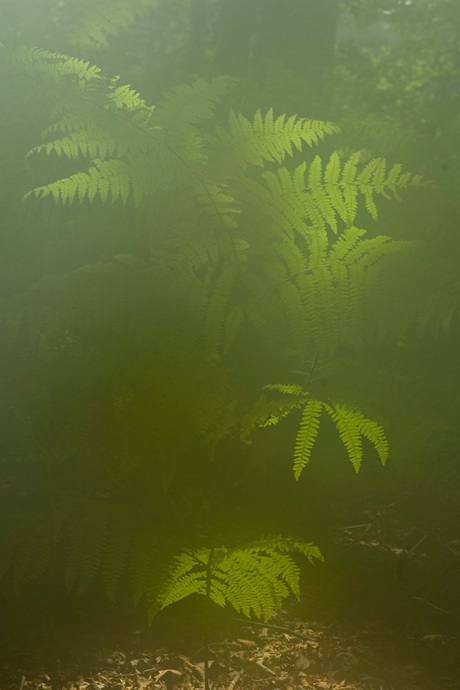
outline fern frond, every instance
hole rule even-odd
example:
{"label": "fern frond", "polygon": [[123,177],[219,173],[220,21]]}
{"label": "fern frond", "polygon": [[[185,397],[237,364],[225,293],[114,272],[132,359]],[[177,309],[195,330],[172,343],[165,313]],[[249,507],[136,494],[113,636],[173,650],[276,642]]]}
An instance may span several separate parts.
{"label": "fern frond", "polygon": [[284,394],[298,396],[306,394],[302,387],[294,384],[268,384],[263,388],[267,390],[272,390],[280,392]]}
{"label": "fern frond", "polygon": [[309,400],[304,407],[295,445],[293,470],[296,480],[298,480],[302,471],[310,459],[313,446],[315,442],[319,429],[319,424],[323,403],[318,400]]}
{"label": "fern frond", "polygon": [[388,442],[383,428],[375,422],[364,417],[361,412],[342,405],[332,406],[325,404],[325,408],[333,420],[348,454],[350,461],[357,473],[360,469],[362,458],[362,436],[368,438],[374,446],[381,460],[384,465],[388,456]]}
{"label": "fern frond", "polygon": [[[265,427],[275,425],[283,418],[289,414],[294,409],[298,409],[305,401],[305,397],[294,392],[296,386],[288,386],[287,396],[276,400],[268,400],[263,393],[258,400],[246,413],[242,418],[240,436],[242,440],[248,442],[249,437],[254,428],[259,427]],[[274,390],[279,390],[275,384]]]}
{"label": "fern frond", "polygon": [[374,199],[374,194],[380,194],[388,198],[390,192],[397,197],[399,189],[421,184],[420,176],[407,173],[401,174],[401,166],[393,166],[386,176],[386,161],[382,158],[372,159],[358,175],[357,168],[359,160],[359,153],[353,154],[343,165],[338,154],[334,152],[331,156],[323,173],[323,164],[320,157],[316,156],[309,168],[307,180],[311,196],[310,211],[310,219],[315,225],[315,218],[312,214],[314,210],[319,213],[322,219],[333,231],[337,233],[337,215],[348,226],[352,225],[356,216],[358,205],[358,193],[363,195],[366,208],[373,218],[377,219],[377,209]]}
{"label": "fern frond", "polygon": [[333,420],[339,433],[341,439],[347,451],[350,460],[356,472],[359,471],[362,459],[362,446],[360,430],[359,418],[354,411],[342,406],[338,405],[333,408],[328,405],[324,406]]}
{"label": "fern frond", "polygon": [[389,450],[388,441],[384,429],[374,421],[362,417],[360,428],[360,433],[372,443],[380,458],[382,465],[385,465],[388,458]]}
{"label": "fern frond", "polygon": [[207,138],[212,148],[211,159],[213,168],[220,168],[223,173],[227,172],[230,178],[235,175],[239,176],[247,165],[263,166],[265,161],[274,161],[280,163],[288,156],[292,156],[295,149],[301,151],[304,143],[310,146],[324,139],[325,135],[337,133],[340,129],[329,122],[309,120],[295,116],[288,117],[284,114],[276,118],[271,109],[263,116],[260,110],[256,113],[252,122],[240,113],[230,112],[228,130],[218,126],[215,136]]}
{"label": "fern frond", "polygon": [[275,611],[279,610],[283,600],[292,592],[295,596],[299,598],[299,569],[290,554],[301,553],[309,559],[323,559],[317,546],[290,538],[276,536],[263,538],[256,542],[233,549],[222,547],[213,549],[203,548],[193,552],[185,551],[177,555],[173,560],[174,565],[169,571],[169,578],[156,600],[152,602],[150,618],[159,610],[192,594],[207,596],[219,606],[231,605],[236,611],[268,620]]}

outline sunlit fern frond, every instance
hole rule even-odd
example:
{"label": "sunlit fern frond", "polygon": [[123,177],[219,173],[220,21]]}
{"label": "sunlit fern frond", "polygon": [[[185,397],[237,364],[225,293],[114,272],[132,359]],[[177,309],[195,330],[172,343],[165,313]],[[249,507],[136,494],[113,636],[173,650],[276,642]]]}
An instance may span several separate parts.
{"label": "sunlit fern frond", "polygon": [[280,392],[285,395],[276,399],[269,398],[263,393],[259,398],[247,411],[242,418],[240,426],[240,435],[242,440],[246,442],[250,442],[250,435],[255,428],[266,427],[276,425],[280,420],[288,415],[292,410],[301,408],[306,403],[307,395],[301,388],[297,386],[281,384],[279,385],[274,384],[266,386],[266,389],[272,389]]}
{"label": "sunlit fern frond", "polygon": [[294,453],[294,464],[293,468],[295,478],[298,480],[302,471],[310,459],[312,450],[318,434],[321,414],[323,406],[323,402],[316,400],[309,400],[303,408],[301,421],[297,434]]}
{"label": "sunlit fern frond", "polygon": [[362,459],[362,437],[366,438],[372,443],[384,465],[388,456],[388,442],[383,427],[376,422],[367,418],[358,410],[336,403],[328,402],[312,398],[302,387],[295,384],[270,384],[264,388],[283,395],[275,400],[268,400],[263,395],[248,412],[243,420],[242,429],[242,439],[246,440],[254,428],[275,425],[292,411],[301,408],[302,414],[295,444],[293,469],[295,478],[298,479],[311,458],[311,453],[318,434],[322,409],[326,410],[335,424],[353,467],[358,472]]}
{"label": "sunlit fern frond", "polygon": [[[197,126],[211,115],[215,107],[231,87],[231,80],[222,77],[209,82],[198,80],[192,85],[182,85],[175,88],[157,109],[147,105],[135,90],[126,85],[119,85],[118,78],[108,79],[101,74],[101,70],[85,61],[36,49],[22,49],[9,54],[6,59],[19,72],[19,76],[33,80],[37,86],[37,101],[40,102],[39,84],[45,85],[48,111],[54,114],[55,120],[44,132],[45,143],[34,147],[29,153],[30,160],[43,155],[65,157],[83,169],[54,182],[40,185],[26,195],[42,198],[51,194],[56,201],[66,202],[98,199],[104,203],[120,199],[124,204],[131,196],[137,205],[147,196],[184,178],[202,182],[204,144]],[[64,133],[64,137],[55,137],[56,132]]]}
{"label": "sunlit fern frond", "polygon": [[206,137],[210,147],[210,167],[221,181],[240,177],[248,165],[263,166],[268,161],[280,163],[288,156],[292,156],[295,150],[301,151],[304,144],[311,146],[324,139],[325,135],[337,133],[340,129],[332,123],[284,115],[275,117],[271,108],[263,115],[259,109],[251,121],[240,113],[230,112],[228,128],[218,127],[215,135]]}
{"label": "sunlit fern frond", "polygon": [[333,420],[348,454],[348,456],[356,472],[358,472],[360,468],[362,460],[362,437],[366,438],[373,444],[383,465],[388,457],[388,442],[383,428],[375,422],[364,417],[360,411],[338,404],[333,406],[325,405],[325,408]]}
{"label": "sunlit fern frond", "polygon": [[299,598],[299,569],[291,555],[297,553],[304,555],[310,560],[322,558],[319,549],[312,544],[280,536],[262,538],[256,542],[231,549],[223,546],[216,548],[202,548],[195,551],[184,551],[175,557],[168,579],[156,599],[152,603],[150,614],[152,619],[159,610],[192,594],[198,594],[208,598],[219,606],[231,605],[235,610],[249,617],[251,615],[268,620],[274,612],[279,610],[283,600],[291,593]]}
{"label": "sunlit fern frond", "polygon": [[391,195],[399,199],[399,192],[409,186],[417,186],[421,184],[421,176],[402,172],[402,166],[398,164],[393,165],[387,173],[386,166],[386,160],[382,158],[376,158],[369,161],[359,172],[357,167],[360,157],[359,153],[352,154],[343,164],[338,153],[334,152],[330,157],[324,169],[322,159],[317,155],[308,170],[308,187],[311,197],[311,203],[324,221],[334,232],[338,231],[337,219],[340,218],[345,227],[352,225],[355,220],[358,207],[358,201],[360,194],[364,199],[365,207],[373,219],[377,219],[377,209],[374,198],[375,194],[387,197]]}

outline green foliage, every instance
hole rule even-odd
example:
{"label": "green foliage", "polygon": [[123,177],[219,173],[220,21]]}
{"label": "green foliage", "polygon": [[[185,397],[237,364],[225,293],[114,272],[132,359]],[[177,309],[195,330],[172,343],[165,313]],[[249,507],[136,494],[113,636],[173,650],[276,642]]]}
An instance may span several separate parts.
{"label": "green foliage", "polygon": [[291,555],[297,553],[304,555],[311,561],[315,558],[323,560],[318,548],[312,544],[280,536],[274,536],[260,539],[253,543],[231,549],[224,546],[216,548],[202,548],[195,551],[185,551],[175,556],[165,584],[153,602],[150,611],[150,618],[154,617],[158,611],[175,602],[194,594],[205,596],[218,605],[223,607],[229,603],[238,613],[243,612],[247,617],[254,615],[267,621],[273,613],[279,610],[283,600],[292,592],[298,599],[300,595],[299,584],[299,569]]}
{"label": "green foliage", "polygon": [[289,414],[292,410],[302,408],[302,414],[295,445],[293,471],[297,481],[311,457],[312,451],[318,434],[322,409],[326,410],[334,422],[347,452],[348,457],[357,473],[360,469],[362,458],[362,437],[367,438],[374,446],[383,465],[388,457],[388,442],[383,428],[374,421],[365,418],[361,412],[344,405],[336,404],[331,405],[324,401],[311,398],[308,393],[299,386],[291,384],[270,384],[264,388],[283,394],[280,399],[267,400],[264,394],[244,418],[242,428],[242,439],[247,440],[252,429],[274,425]]}
{"label": "green foliage", "polygon": [[[376,197],[398,197],[399,192],[421,181],[379,157],[362,164],[360,154],[315,156],[298,165],[291,159],[339,130],[332,123],[258,111],[252,119],[231,111],[227,126],[216,122],[234,82],[226,77],[176,87],[153,108],[138,93],[85,61],[26,47],[1,54],[1,70],[9,75],[14,108],[27,94],[47,116],[42,143],[31,147],[27,161],[37,181],[24,202],[32,209],[59,208],[58,226],[71,204],[78,202],[83,215],[76,228],[87,237],[108,228],[103,247],[67,271],[46,270],[32,288],[1,305],[11,393],[2,400],[2,417],[8,421],[11,407],[33,427],[41,445],[31,451],[38,463],[51,462],[57,482],[51,541],[36,560],[33,549],[46,538],[46,519],[25,548],[25,567],[14,553],[25,545],[14,541],[5,562],[17,581],[42,574],[57,539],[65,545],[65,576],[68,588],[82,594],[100,575],[113,598],[127,578],[135,601],[149,600],[153,612],[192,593],[204,594],[220,605],[229,603],[238,611],[268,618],[290,591],[298,595],[298,573],[290,553],[319,558],[316,546],[277,538],[234,549],[226,547],[183,550],[186,534],[165,554],[170,535],[163,527],[166,518],[194,529],[209,513],[216,482],[227,482],[219,463],[240,452],[239,440],[247,441],[254,428],[273,426],[295,409],[302,415],[294,449],[294,476],[298,480],[311,457],[323,409],[331,416],[355,471],[361,466],[363,436],[373,444],[383,464],[389,449],[383,428],[337,396],[320,397],[309,385],[271,384],[257,401],[261,386],[274,375],[262,357],[271,347],[284,372],[303,363],[308,355],[333,363],[341,350],[403,337],[420,323],[449,324],[456,306],[438,310],[443,289],[434,291],[427,311],[426,295],[417,283],[402,310],[400,296],[408,278],[405,265],[396,276],[392,266],[419,245],[370,234],[358,226],[365,217],[377,218]],[[44,399],[31,400],[27,391],[31,374]],[[82,504],[73,496],[75,476],[81,482]],[[121,242],[112,238],[118,222],[124,223]]]}
{"label": "green foliage", "polygon": [[117,36],[120,32],[127,29],[136,20],[141,19],[150,5],[154,5],[158,0],[137,0],[133,2],[126,0],[116,0],[106,4],[102,2],[89,2],[85,0],[82,2],[65,3],[57,19],[58,28],[65,33],[64,37],[71,46],[78,50],[83,51],[89,49],[102,49],[107,48],[110,39]]}

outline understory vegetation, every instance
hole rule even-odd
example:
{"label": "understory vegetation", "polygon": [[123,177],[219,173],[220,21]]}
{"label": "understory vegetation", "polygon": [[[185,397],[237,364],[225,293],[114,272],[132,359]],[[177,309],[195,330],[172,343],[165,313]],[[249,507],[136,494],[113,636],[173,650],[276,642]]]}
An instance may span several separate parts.
{"label": "understory vegetation", "polygon": [[[394,577],[411,598],[446,609],[437,574],[429,570],[430,549],[436,540],[452,554],[442,561],[448,574],[458,566],[457,499],[460,491],[458,405],[459,288],[458,261],[459,121],[453,107],[460,94],[446,95],[458,70],[458,29],[444,54],[432,27],[413,7],[411,19],[425,30],[424,48],[417,43],[399,3],[389,3],[393,40],[367,49],[346,39],[336,43],[334,63],[310,54],[311,75],[285,42],[278,55],[270,40],[277,3],[255,17],[237,3],[132,2],[46,1],[48,17],[33,7],[27,16],[5,1],[0,8],[7,20],[0,29],[2,230],[0,263],[1,435],[1,592],[6,598],[92,596],[141,607],[150,621],[167,606],[193,595],[267,622],[290,594],[301,597],[301,581],[313,583],[334,542],[346,547],[364,582],[369,564],[362,551],[390,559]],[[342,14],[361,23],[361,40],[379,12],[373,3],[343,3]],[[256,28],[258,42],[237,45],[237,12]],[[415,590],[410,567],[419,560],[428,575]]]}

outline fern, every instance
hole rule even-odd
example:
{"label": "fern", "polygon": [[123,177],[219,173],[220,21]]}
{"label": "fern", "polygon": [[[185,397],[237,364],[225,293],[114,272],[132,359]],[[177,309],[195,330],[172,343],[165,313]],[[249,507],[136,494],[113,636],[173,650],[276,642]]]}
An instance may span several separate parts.
{"label": "fern", "polygon": [[[157,108],[148,107],[136,91],[104,78],[97,69],[84,62],[35,50],[21,56],[40,76],[58,84],[63,78],[71,96],[66,103],[57,101],[58,120],[45,132],[45,138],[60,130],[67,136],[51,140],[31,150],[30,157],[55,154],[90,164],[87,170],[39,187],[28,194],[41,198],[51,195],[55,201],[128,202],[130,198],[137,205],[161,191],[184,189],[184,203],[170,243],[182,248],[178,254],[190,262],[199,250],[202,257],[188,279],[193,320],[202,330],[210,352],[219,357],[229,350],[245,320],[260,324],[278,311],[286,322],[298,352],[313,349],[323,354],[332,354],[341,342],[355,339],[368,300],[368,274],[375,280],[375,266],[389,253],[404,246],[385,239],[363,241],[353,226],[361,198],[371,215],[376,216],[374,195],[397,195],[400,189],[421,183],[419,178],[402,172],[398,164],[387,172],[384,159],[374,159],[359,170],[359,154],[354,154],[344,161],[334,152],[326,163],[317,155],[309,166],[304,163],[294,169],[265,170],[259,180],[245,174],[246,167],[281,162],[304,144],[311,146],[337,129],[329,123],[257,113],[252,122],[240,114],[231,113],[228,130],[218,126],[215,136],[205,135],[199,129],[231,87],[231,80],[221,79],[176,87]],[[340,225],[346,228],[339,233],[337,246],[328,242],[327,227],[338,233]],[[236,301],[242,281],[248,289],[246,303]],[[213,278],[206,265],[207,257],[216,252]],[[246,270],[235,270],[231,265],[235,260]],[[198,273],[208,271],[205,281]],[[191,236],[191,227],[201,228]],[[264,225],[261,245],[260,225]]]}
{"label": "fern", "polygon": [[294,477],[298,480],[300,475],[311,456],[312,449],[319,430],[320,417],[323,405],[321,401],[315,400],[309,400],[306,404],[302,412],[302,416],[299,429],[296,440],[294,455]]}
{"label": "fern", "polygon": [[339,128],[332,123],[309,120],[292,116],[288,118],[284,115],[275,118],[271,108],[264,116],[259,109],[251,122],[240,113],[231,112],[228,130],[218,126],[215,136],[207,136],[211,147],[210,165],[212,170],[223,181],[236,177],[240,177],[248,165],[263,166],[266,161],[282,162],[286,156],[292,156],[295,150],[301,151],[304,143],[311,146],[324,138],[326,134],[338,133]]}
{"label": "fern", "polygon": [[327,404],[326,409],[335,423],[341,438],[347,450],[349,458],[356,472],[359,470],[362,459],[362,448],[361,437],[364,436],[370,440],[378,453],[382,463],[385,464],[388,456],[388,444],[383,429],[376,423],[367,419],[358,411],[339,405],[337,405],[333,408]]}
{"label": "fern", "polygon": [[[276,400],[268,400],[264,394],[259,399],[246,413],[242,418],[240,428],[240,437],[244,442],[249,442],[249,437],[254,428],[259,427],[265,427],[276,425],[279,421],[290,413],[293,409],[297,409],[305,403],[306,395],[300,387],[292,386],[283,384],[283,391],[286,395]],[[279,386],[273,385],[265,387],[277,390]]]}
{"label": "fern", "polygon": [[102,2],[96,2],[84,3],[88,6],[82,8],[79,3],[77,8],[75,3],[69,3],[70,7],[64,6],[58,18],[58,26],[65,32],[65,37],[71,45],[81,50],[90,48],[99,50],[108,47],[109,39],[117,36],[119,32],[126,29],[148,9],[148,2],[133,2],[125,0],[112,0],[109,5]]}
{"label": "fern", "polygon": [[[421,181],[379,158],[360,166],[360,154],[317,156],[291,169],[281,166],[287,158],[338,130],[330,123],[258,112],[252,120],[232,111],[226,128],[208,122],[233,85],[231,79],[201,80],[174,88],[156,108],[147,105],[139,93],[84,61],[35,49],[21,49],[1,58],[29,81],[37,103],[48,99],[52,122],[43,132],[43,142],[28,153],[31,166],[45,158],[63,160],[70,175],[38,186],[26,195],[30,202],[47,198],[62,203],[147,204],[146,243],[139,249],[119,249],[103,263],[90,263],[64,276],[50,275],[28,293],[1,304],[9,349],[13,349],[24,329],[38,345],[38,361],[54,371],[62,362],[75,398],[83,390],[77,410],[65,408],[64,424],[55,423],[66,456],[75,459],[84,443],[90,459],[100,457],[104,483],[132,481],[156,493],[148,500],[154,504],[181,480],[195,501],[201,497],[196,482],[189,487],[188,476],[199,476],[195,458],[215,458],[218,443],[235,433],[242,403],[227,384],[243,324],[249,334],[256,330],[262,344],[276,331],[281,344],[294,350],[295,361],[305,360],[306,352],[329,361],[343,344],[361,344],[365,338],[381,340],[393,329],[402,332],[415,322],[421,328],[447,326],[456,312],[456,286],[445,285],[450,307],[438,315],[440,300],[433,296],[427,310],[412,299],[399,321],[387,312],[396,302],[380,307],[393,278],[388,264],[414,245],[379,236],[371,238],[354,224],[362,207],[376,218],[376,196],[398,197],[400,191]],[[77,523],[68,510],[58,518],[66,539],[66,580],[69,588],[80,594],[100,575],[113,599],[128,577],[135,602],[149,600],[152,613],[193,593],[205,595],[219,605],[231,604],[238,612],[268,618],[291,591],[298,596],[298,571],[290,553],[320,558],[315,546],[276,537],[237,549],[223,547],[182,552],[171,561],[151,514],[134,517],[115,500],[98,497],[83,502]],[[384,429],[352,407],[318,399],[306,386],[271,384],[240,420],[240,438],[247,443],[254,429],[276,425],[294,410],[299,410],[300,423],[295,442],[293,472],[297,481],[312,456],[323,409],[331,416],[354,469],[358,472],[363,456],[362,438],[369,439],[384,464],[389,452]],[[33,560],[38,574],[44,573],[49,553],[43,542],[46,529],[39,526],[22,562],[11,553],[6,560],[20,583]],[[45,409],[50,419],[61,419],[51,404]],[[396,300],[400,296],[401,282],[395,284]]]}
{"label": "fern", "polygon": [[360,411],[338,404],[331,404],[310,397],[307,391],[295,384],[269,384],[266,389],[282,393],[283,397],[275,401],[266,401],[264,396],[248,411],[242,425],[242,437],[244,441],[256,426],[262,427],[276,424],[294,409],[302,408],[302,414],[295,444],[293,469],[296,480],[300,478],[301,473],[310,460],[313,447],[318,434],[322,409],[327,411],[335,424],[347,452],[348,457],[356,472],[360,469],[362,458],[362,437],[367,438],[373,445],[383,465],[388,457],[388,442],[383,428],[376,422],[366,418]]}
{"label": "fern", "polygon": [[[201,180],[202,142],[195,125],[211,115],[215,106],[229,90],[231,79],[219,78],[210,83],[200,79],[190,86],[184,85],[177,87],[157,110],[147,106],[137,93],[128,86],[120,86],[117,79],[109,80],[102,77],[98,68],[90,67],[89,63],[53,53],[33,49],[14,54],[11,59],[23,63],[41,79],[55,86],[55,109],[60,118],[44,132],[45,138],[60,130],[67,135],[63,138],[54,139],[31,150],[28,157],[33,157],[41,154],[63,156],[76,160],[90,156],[90,165],[87,170],[36,188],[26,196],[45,197],[49,195],[62,202],[88,198],[90,202],[97,198],[106,203],[109,197],[113,202],[119,199],[125,204],[131,195],[136,204],[159,189],[163,189],[185,175]],[[66,99],[61,101],[56,98],[61,81],[66,87]]]}
{"label": "fern", "polygon": [[299,599],[299,570],[290,554],[299,553],[311,560],[322,559],[319,549],[311,543],[306,543],[290,538],[276,536],[261,539],[253,543],[232,549],[222,546],[214,549],[202,548],[195,551],[184,551],[175,557],[163,588],[152,602],[150,610],[150,619],[154,617],[158,611],[192,594],[197,594],[208,597],[213,602],[222,607],[229,603],[236,611],[249,616],[254,615],[267,621],[275,611],[279,610],[282,602],[291,592]]}
{"label": "fern", "polygon": [[[316,156],[308,171],[308,187],[311,193],[311,200],[324,221],[333,231],[337,232],[337,216],[341,219],[346,226],[350,226],[354,223],[358,206],[358,195],[363,194],[365,202],[365,207],[373,219],[377,219],[377,209],[374,199],[374,193],[382,195],[388,198],[390,192],[398,199],[398,190],[411,186],[417,186],[421,184],[421,176],[401,172],[401,166],[397,164],[386,175],[386,161],[382,158],[376,158],[367,163],[361,172],[357,173],[357,165],[359,161],[359,153],[352,154],[343,165],[338,154],[334,152],[330,157],[323,174],[322,169],[323,165],[320,157]],[[313,216],[312,221],[318,216]]]}

